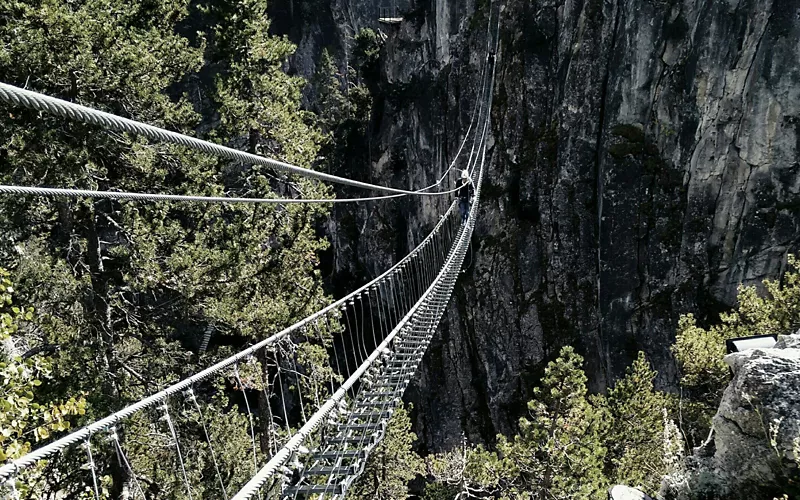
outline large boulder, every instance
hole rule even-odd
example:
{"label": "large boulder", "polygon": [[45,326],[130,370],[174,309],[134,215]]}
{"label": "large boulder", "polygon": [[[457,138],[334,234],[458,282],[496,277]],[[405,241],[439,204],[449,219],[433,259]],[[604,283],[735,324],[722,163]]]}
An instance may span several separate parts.
{"label": "large boulder", "polygon": [[731,354],[724,359],[735,374],[725,391],[718,411],[713,420],[713,439],[689,458],[689,470],[680,482],[668,477],[662,492],[663,498],[719,498],[739,500],[770,499],[786,494],[791,498],[800,498],[800,471],[798,467],[800,448],[800,333],[782,337],[773,348],[748,350]]}

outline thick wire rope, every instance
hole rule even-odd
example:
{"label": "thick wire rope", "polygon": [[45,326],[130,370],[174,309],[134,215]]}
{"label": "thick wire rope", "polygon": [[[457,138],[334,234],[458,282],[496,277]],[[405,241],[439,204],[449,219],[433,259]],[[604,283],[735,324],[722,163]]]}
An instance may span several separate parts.
{"label": "thick wire rope", "polygon": [[[456,191],[458,187],[449,190],[432,193],[424,193],[441,184],[455,166],[468,139],[476,117],[479,113],[479,100],[476,100],[468,128],[458,149],[445,173],[436,182],[418,190],[412,192],[390,195],[367,197],[323,199],[284,198],[211,197],[207,196],[154,194],[116,191],[87,190],[67,188],[56,188],[0,185],[0,194],[24,194],[54,197],[78,197],[122,200],[157,201],[172,201],[214,203],[292,204],[305,203],[309,204],[362,202],[377,201],[407,196],[413,194],[441,195],[450,194]],[[5,84],[0,83],[0,98],[12,103],[26,105],[22,101],[18,103],[10,98],[5,100],[4,88],[10,88],[23,93],[39,94]],[[77,106],[71,103],[53,98],[48,98],[68,105]],[[484,64],[481,73],[482,80],[486,72],[486,64]],[[231,150],[246,155],[250,154],[235,150]],[[259,159],[266,157],[252,155]],[[143,124],[146,128],[150,126]]]}
{"label": "thick wire rope", "polygon": [[128,132],[144,136],[150,139],[183,146],[213,155],[247,163],[263,165],[294,174],[319,180],[363,189],[409,195],[434,196],[441,194],[404,190],[362,182],[297,166],[270,158],[240,151],[227,147],[125,118],[109,113],[3,83],[0,83],[0,99],[10,104],[46,112],[67,118],[121,132]]}
{"label": "thick wire rope", "polygon": [[220,484],[223,494],[224,499],[228,500],[228,496],[218,463],[213,445],[203,413],[192,388],[191,387],[187,390],[188,398],[192,402],[199,417],[199,420],[203,429],[206,440],[209,445],[209,449],[211,454],[212,460],[217,478]]}
{"label": "thick wire rope", "polygon": [[[298,198],[259,198],[237,197],[223,197],[161,194],[115,191],[106,191],[58,188],[0,185],[0,194],[13,194],[32,195],[52,197],[63,197],[147,201],[166,201],[216,203],[282,204],[314,204],[364,202],[396,198],[409,195],[394,195],[373,197],[316,199]],[[452,191],[437,193],[444,195]]]}

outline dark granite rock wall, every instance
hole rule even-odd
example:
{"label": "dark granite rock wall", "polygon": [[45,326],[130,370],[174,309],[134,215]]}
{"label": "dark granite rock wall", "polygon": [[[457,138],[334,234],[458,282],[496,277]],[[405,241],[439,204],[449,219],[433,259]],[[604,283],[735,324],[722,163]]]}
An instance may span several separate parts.
{"label": "dark granite rock wall", "polygon": [[[565,344],[575,345],[585,356],[592,390],[602,390],[623,372],[638,350],[644,350],[659,372],[658,385],[674,388],[678,376],[669,352],[679,313],[693,312],[706,322],[734,302],[738,283],[750,284],[781,274],[787,253],[800,249],[800,124],[800,0],[507,0],[504,5],[494,101],[489,171],[471,255],[450,310],[406,399],[414,402],[416,425],[423,449],[438,450],[456,443],[464,433],[471,441],[491,441],[497,432],[511,432],[545,364]],[[387,36],[371,125],[365,139],[363,160],[349,168],[365,178],[414,189],[432,183],[444,170],[458,147],[470,120],[486,45],[487,0],[419,0],[410,6],[400,27],[381,27]],[[423,236],[446,202],[428,199],[395,201],[355,208],[338,208],[328,230],[335,248],[330,271],[355,282],[388,266]],[[294,65],[301,74],[312,75],[314,56],[327,37],[346,61],[347,37],[363,26],[378,28],[376,11],[382,3],[330,0],[328,27],[298,27],[300,48]]]}

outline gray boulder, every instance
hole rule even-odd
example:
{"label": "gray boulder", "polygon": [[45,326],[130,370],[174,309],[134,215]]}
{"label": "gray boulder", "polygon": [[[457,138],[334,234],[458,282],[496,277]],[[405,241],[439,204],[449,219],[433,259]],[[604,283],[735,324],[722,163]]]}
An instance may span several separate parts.
{"label": "gray boulder", "polygon": [[725,360],[735,374],[726,389],[718,411],[713,420],[713,440],[688,459],[689,470],[679,482],[669,477],[662,488],[662,497],[668,499],[721,498],[738,500],[769,499],[786,494],[791,498],[800,498],[800,472],[798,468],[800,445],[800,334],[781,337],[773,349],[752,349],[727,355]]}
{"label": "gray boulder", "polygon": [[638,489],[623,485],[616,485],[609,489],[608,494],[608,500],[653,500],[647,494]]}

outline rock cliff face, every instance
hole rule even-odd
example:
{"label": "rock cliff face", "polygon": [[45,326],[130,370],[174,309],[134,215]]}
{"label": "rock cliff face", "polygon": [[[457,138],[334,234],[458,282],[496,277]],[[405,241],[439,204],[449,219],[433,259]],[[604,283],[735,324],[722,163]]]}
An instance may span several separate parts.
{"label": "rock cliff face", "polygon": [[784,493],[794,499],[800,492],[800,407],[797,403],[800,399],[800,334],[783,337],[772,349],[755,349],[728,355],[726,361],[734,372],[734,377],[727,387],[714,421],[714,437],[703,449],[698,449],[688,461],[688,472],[669,475],[663,483],[662,495],[668,499],[703,498],[748,499],[781,497]]}
{"label": "rock cliff face", "polygon": [[[416,429],[425,450],[448,448],[465,434],[472,441],[491,441],[497,432],[511,432],[545,364],[564,345],[573,344],[585,355],[592,389],[601,390],[623,372],[638,350],[644,350],[659,372],[658,384],[670,388],[678,379],[669,351],[679,313],[692,312],[707,318],[733,303],[738,283],[750,284],[780,274],[786,255],[800,246],[800,60],[800,0],[733,0],[697,2],[686,0],[506,0],[501,18],[502,47],[498,59],[489,169],[473,249],[451,310],[424,360],[423,369],[406,397],[415,404]],[[359,160],[348,168],[364,178],[417,189],[436,180],[454,154],[469,123],[486,45],[487,0],[419,0],[405,5],[404,23],[380,28],[387,34],[371,124]],[[338,209],[329,228],[335,251],[331,267],[341,284],[377,273],[420,240],[446,202],[426,198]],[[381,1],[332,0],[313,10],[313,18],[286,24],[300,48],[293,64],[297,72],[311,76],[316,53],[325,45],[336,48],[344,65],[351,35],[362,27],[375,27]],[[286,14],[290,0],[281,0],[274,8]]]}

